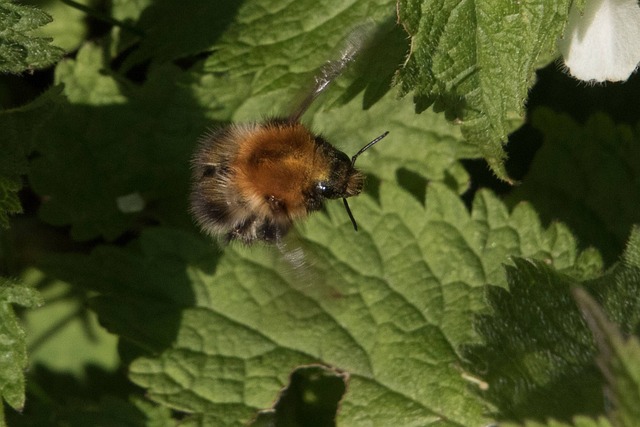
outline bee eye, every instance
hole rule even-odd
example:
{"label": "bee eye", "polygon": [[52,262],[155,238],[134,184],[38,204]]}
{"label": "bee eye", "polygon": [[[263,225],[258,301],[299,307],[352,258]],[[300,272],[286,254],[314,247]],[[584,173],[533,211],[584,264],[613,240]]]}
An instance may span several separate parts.
{"label": "bee eye", "polygon": [[334,199],[340,197],[342,197],[340,192],[336,190],[335,184],[331,181],[322,181],[315,184],[315,193],[323,198],[330,199]]}
{"label": "bee eye", "polygon": [[325,182],[318,182],[316,185],[316,190],[319,194],[323,195],[327,192],[328,188]]}

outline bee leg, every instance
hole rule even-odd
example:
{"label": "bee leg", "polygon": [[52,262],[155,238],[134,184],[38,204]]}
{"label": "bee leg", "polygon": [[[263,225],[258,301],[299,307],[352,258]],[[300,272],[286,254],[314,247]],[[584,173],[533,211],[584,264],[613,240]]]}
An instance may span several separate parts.
{"label": "bee leg", "polygon": [[256,221],[256,216],[252,216],[237,224],[226,234],[225,238],[225,242],[228,243],[234,240],[238,240],[242,241],[247,244],[252,243],[255,239],[255,232],[253,232],[253,225]]}
{"label": "bee leg", "polygon": [[289,227],[284,227],[268,220],[265,221],[258,225],[257,232],[258,239],[262,240],[268,243],[275,243],[281,240],[281,239],[287,232]]}

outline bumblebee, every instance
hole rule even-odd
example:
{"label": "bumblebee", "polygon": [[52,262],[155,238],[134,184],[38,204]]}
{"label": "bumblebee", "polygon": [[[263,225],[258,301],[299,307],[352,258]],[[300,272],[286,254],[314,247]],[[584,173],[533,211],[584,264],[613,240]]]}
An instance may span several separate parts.
{"label": "bumblebee", "polygon": [[325,138],[312,132],[299,120],[312,103],[347,66],[352,61],[362,45],[362,41],[352,38],[339,58],[328,62],[322,67],[311,92],[290,116],[273,118],[261,122],[234,124],[211,131],[202,136],[192,161],[193,182],[190,200],[192,214],[203,231],[214,237],[222,237],[226,242],[235,241],[251,244],[256,242],[277,243],[286,235],[294,222],[323,207],[325,200],[342,198],[346,210],[356,230],[357,226],[346,199],[361,193],[364,183],[364,175],[354,167],[357,157],[388,134],[384,133],[367,144],[351,158],[331,145]]}

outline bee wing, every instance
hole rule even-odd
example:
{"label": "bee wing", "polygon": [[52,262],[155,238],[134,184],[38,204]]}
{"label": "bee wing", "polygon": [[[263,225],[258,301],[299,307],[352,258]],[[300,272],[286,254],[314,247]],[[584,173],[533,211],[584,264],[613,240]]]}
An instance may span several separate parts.
{"label": "bee wing", "polygon": [[295,272],[295,275],[299,278],[306,277],[310,271],[310,267],[315,263],[307,257],[306,248],[305,249],[306,244],[302,236],[298,227],[294,225],[284,237],[276,242],[276,246],[281,255],[281,258],[290,270]]}
{"label": "bee wing", "polygon": [[370,36],[373,31],[373,23],[367,23],[356,28],[346,39],[340,54],[337,58],[327,61],[320,69],[314,80],[313,88],[289,117],[289,122],[298,122],[302,116],[314,101],[347,67],[353,61],[369,40]]}
{"label": "bee wing", "polygon": [[276,246],[280,252],[281,258],[276,267],[281,275],[288,281],[293,289],[307,296],[320,301],[325,300],[330,300],[341,297],[344,289],[340,289],[340,281],[335,279],[324,266],[330,265],[322,258],[327,255],[321,250],[314,249],[312,245],[301,236],[298,228],[293,228],[284,239],[278,242]]}

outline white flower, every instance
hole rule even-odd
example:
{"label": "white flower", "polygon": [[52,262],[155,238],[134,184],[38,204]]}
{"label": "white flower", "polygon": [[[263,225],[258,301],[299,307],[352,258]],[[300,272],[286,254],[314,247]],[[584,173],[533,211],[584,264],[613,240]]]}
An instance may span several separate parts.
{"label": "white flower", "polygon": [[609,81],[626,81],[634,71],[640,61],[640,7],[636,0],[586,0],[584,9],[581,13],[576,6],[572,8],[563,38],[559,40],[558,44],[568,71],[571,75],[580,80],[600,82]]}

